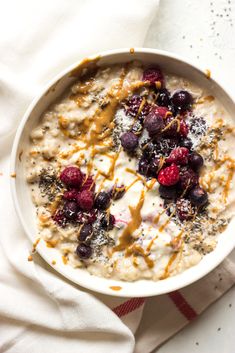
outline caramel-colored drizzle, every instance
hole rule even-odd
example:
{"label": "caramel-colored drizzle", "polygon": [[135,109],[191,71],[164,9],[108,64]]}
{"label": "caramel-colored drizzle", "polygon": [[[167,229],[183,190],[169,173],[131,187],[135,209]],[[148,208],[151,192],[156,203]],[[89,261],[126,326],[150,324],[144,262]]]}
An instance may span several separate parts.
{"label": "caramel-colored drizzle", "polygon": [[127,187],[126,185],[125,191],[127,191],[137,182],[141,180],[138,178],[134,179]]}
{"label": "caramel-colored drizzle", "polygon": [[131,212],[131,219],[127,226],[123,231],[119,239],[119,243],[118,245],[114,247],[114,251],[120,251],[124,250],[129,246],[133,244],[134,240],[133,236],[132,235],[136,229],[138,229],[142,221],[141,214],[141,210],[143,206],[144,202],[145,192],[146,191],[142,190],[141,193],[139,200],[136,206],[129,206],[130,214]]}
{"label": "caramel-colored drizzle", "polygon": [[230,189],[230,185],[233,178],[233,177],[235,170],[235,161],[233,164],[232,162],[230,166],[229,164],[229,171],[225,186],[224,185],[223,194],[222,193],[224,202],[226,202],[227,201],[228,193]]}
{"label": "caramel-colored drizzle", "polygon": [[33,243],[32,252],[33,254],[36,250],[37,246],[41,239],[42,238],[37,238],[35,242]]}
{"label": "caramel-colored drizzle", "polygon": [[139,179],[137,180],[141,180],[143,182],[144,186],[146,186],[148,189],[148,186],[144,177],[143,177],[136,171],[129,168],[124,169],[127,171],[125,172],[127,172],[134,175]]}
{"label": "caramel-colored drizzle", "polygon": [[156,236],[152,238],[148,245],[146,249],[147,252],[150,252],[153,245],[155,241],[158,237],[158,235],[156,235]]}
{"label": "caramel-colored drizzle", "polygon": [[113,155],[109,155],[107,156],[111,159],[111,163],[108,171],[107,174],[99,170],[99,173],[105,177],[106,179],[113,180],[115,172],[115,166],[120,153],[121,152],[118,152]]}
{"label": "caramel-colored drizzle", "polygon": [[200,183],[208,192],[212,192],[212,182],[214,179],[215,173],[223,164],[227,162],[227,163],[226,167],[228,171],[227,178],[225,183],[222,181],[224,180],[223,176],[221,176],[220,181],[220,186],[223,187],[222,195],[222,199],[224,203],[226,203],[231,183],[232,180],[234,175],[235,169],[235,160],[229,156],[225,155],[224,158],[220,159],[217,160],[213,170],[209,173],[206,176],[206,180],[205,177],[200,178]]}
{"label": "caramel-colored drizzle", "polygon": [[161,277],[161,279],[165,279],[170,276],[169,275],[169,274],[171,266],[175,260],[178,254],[177,252],[174,252],[170,258],[166,267],[164,273]]}
{"label": "caramel-colored drizzle", "polygon": [[127,248],[126,252],[126,256],[131,256],[134,252],[134,254],[138,254],[142,256],[144,259],[149,268],[153,268],[154,266],[154,261],[149,258],[149,252],[145,251],[139,244],[132,244],[131,246]]}
{"label": "caramel-colored drizzle", "polygon": [[150,182],[149,183],[148,185],[147,183],[147,187],[150,191],[152,189],[155,184],[157,180],[158,179],[152,178]]}
{"label": "caramel-colored drizzle", "polygon": [[[119,103],[125,99],[132,93],[136,90],[149,84],[141,81],[137,81],[126,87],[123,87],[124,79],[127,73],[127,65],[122,70],[119,80],[120,81],[111,87],[111,88],[104,98],[104,102],[108,104],[104,107],[98,107],[95,112],[92,116],[83,120],[79,126],[79,131],[80,133],[78,137],[79,141],[83,141],[87,149],[88,147],[95,146],[104,146],[108,142],[109,148],[112,141],[110,137],[114,126],[113,119],[114,116],[118,107]],[[60,126],[63,133],[68,134],[65,130],[65,125]],[[83,83],[84,91],[85,93],[88,87]]]}
{"label": "caramel-colored drizzle", "polygon": [[46,242],[46,246],[50,248],[52,248],[56,247],[56,246],[58,242],[58,240],[52,239],[51,240],[47,240]]}
{"label": "caramel-colored drizzle", "polygon": [[115,291],[119,291],[123,288],[120,286],[110,286],[109,288]]}
{"label": "caramel-colored drizzle", "polygon": [[73,77],[79,77],[85,69],[89,69],[90,70],[96,68],[97,62],[100,60],[101,56],[99,55],[92,59],[88,58],[83,59],[79,64],[79,65],[72,70],[70,75]]}
{"label": "caramel-colored drizzle", "polygon": [[159,232],[162,232],[169,223],[172,217],[174,216],[175,212],[174,210],[167,219],[164,224],[161,225],[159,229]]}

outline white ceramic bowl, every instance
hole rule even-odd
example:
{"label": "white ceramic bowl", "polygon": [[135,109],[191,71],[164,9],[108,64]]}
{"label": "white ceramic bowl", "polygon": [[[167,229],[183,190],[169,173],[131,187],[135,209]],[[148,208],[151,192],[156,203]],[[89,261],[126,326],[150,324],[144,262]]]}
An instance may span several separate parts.
{"label": "white ceramic bowl", "polygon": [[[52,267],[73,282],[81,286],[91,290],[106,294],[127,297],[141,297],[157,295],[173,291],[186,286],[196,281],[204,276],[216,267],[231,251],[234,247],[235,243],[235,238],[233,229],[235,224],[235,219],[233,219],[224,233],[220,235],[217,247],[213,252],[205,256],[199,264],[173,277],[156,282],[149,280],[141,280],[134,282],[126,282],[97,277],[89,274],[86,270],[80,269],[74,269],[68,265],[64,265],[61,258],[61,254],[54,248],[48,248],[44,241],[40,241],[36,249],[44,259],[51,265],[52,258],[56,260],[56,264]],[[47,108],[76,78],[71,75],[71,71],[79,65],[79,61],[65,70],[56,77],[31,104],[24,116],[17,131],[12,152],[11,171],[16,173],[16,179],[12,179],[12,190],[17,212],[26,233],[32,242],[35,241],[37,232],[35,213],[28,186],[25,179],[24,159],[25,155],[23,154],[20,162],[19,157],[20,151],[25,150],[29,142],[29,132],[37,125],[41,115]],[[230,97],[220,85],[212,79],[208,79],[204,72],[177,56],[169,53],[153,49],[135,49],[134,53],[130,53],[130,49],[121,49],[100,53],[99,65],[121,63],[132,60],[140,60],[147,64],[159,64],[163,69],[193,81],[198,85],[207,89],[221,101],[231,115],[235,117],[235,107],[234,103]],[[111,290],[110,286],[120,286],[122,289],[118,291]]]}

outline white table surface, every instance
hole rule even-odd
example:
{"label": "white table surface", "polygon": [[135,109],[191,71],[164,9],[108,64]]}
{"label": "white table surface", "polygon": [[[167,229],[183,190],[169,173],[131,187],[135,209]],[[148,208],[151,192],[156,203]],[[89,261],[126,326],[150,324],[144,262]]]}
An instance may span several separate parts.
{"label": "white table surface", "polygon": [[[213,75],[235,96],[235,0],[161,0],[159,11],[152,25],[146,38],[145,46],[157,48],[174,52],[183,56],[205,69],[210,69]],[[184,353],[212,353],[231,353],[235,352],[235,287],[234,287],[218,301],[205,311],[202,315],[167,342],[159,349],[153,353],[171,353],[175,352]],[[235,262],[235,250],[233,256]]]}

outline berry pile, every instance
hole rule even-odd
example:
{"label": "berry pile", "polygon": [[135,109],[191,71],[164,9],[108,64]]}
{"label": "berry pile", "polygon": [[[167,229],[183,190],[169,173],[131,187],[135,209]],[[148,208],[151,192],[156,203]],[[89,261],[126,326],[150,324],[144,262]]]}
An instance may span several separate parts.
{"label": "berry pile", "polygon": [[113,229],[115,222],[115,218],[108,210],[112,199],[116,200],[120,198],[124,195],[125,189],[124,185],[114,185],[110,191],[101,191],[98,193],[94,192],[96,186],[92,176],[85,175],[78,167],[73,166],[69,166],[62,171],[59,177],[60,181],[63,183],[65,191],[64,192],[60,203],[52,218],[57,225],[61,227],[65,227],[70,224],[79,226],[78,243],[76,251],[77,254],[80,259],[87,259],[91,257],[92,253],[91,241],[97,231],[107,231]]}
{"label": "berry pile", "polygon": [[[188,135],[190,133],[196,137],[201,133],[205,133],[205,119],[192,117],[190,125],[186,117],[192,115],[192,111],[193,97],[187,90],[178,90],[171,95],[169,91],[165,86],[164,76],[159,67],[152,67],[145,70],[143,74],[143,81],[149,82],[149,94],[153,93],[157,96],[155,102],[151,101],[136,94],[128,99],[124,107],[127,115],[134,118],[134,123],[131,129],[120,136],[121,144],[124,150],[129,154],[134,154],[138,149],[140,157],[138,163],[138,172],[148,178],[156,178],[160,184],[159,191],[160,196],[167,202],[171,202],[175,203],[176,213],[180,221],[192,219],[196,212],[200,212],[208,202],[208,195],[199,185],[199,173],[204,163],[203,158],[200,154],[193,150],[193,144]],[[141,134],[144,129],[148,132],[148,138],[143,142],[139,142]],[[138,130],[138,134],[133,128],[137,123],[141,126]]]}

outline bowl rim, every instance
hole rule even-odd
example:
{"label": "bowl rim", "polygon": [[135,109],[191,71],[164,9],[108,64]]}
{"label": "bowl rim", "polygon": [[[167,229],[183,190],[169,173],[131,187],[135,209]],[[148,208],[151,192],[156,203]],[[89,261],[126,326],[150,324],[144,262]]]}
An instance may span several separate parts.
{"label": "bowl rim", "polygon": [[[139,293],[129,293],[127,289],[121,292],[111,291],[105,286],[103,288],[96,288],[92,281],[84,283],[75,282],[73,276],[71,276],[60,267],[52,266],[49,256],[46,256],[43,252],[43,248],[39,246],[36,250],[44,260],[56,271],[74,284],[95,292],[112,296],[123,297],[146,297],[164,294],[183,288],[195,282],[205,276],[220,264],[233,249],[235,246],[235,237],[233,246],[225,248],[224,251],[219,254],[209,266],[205,267],[203,271],[199,271],[186,281],[179,281],[179,283],[173,286],[167,286],[168,288],[154,291],[144,290]],[[61,71],[39,90],[39,92],[29,105],[24,114],[17,128],[15,135],[10,158],[10,169],[11,173],[14,173],[16,169],[17,155],[18,146],[26,123],[30,117],[33,110],[37,104],[54,84],[82,63],[84,59],[81,59],[76,61]],[[86,57],[89,60],[93,60],[98,57],[102,58],[108,56],[124,54],[130,53],[130,49],[134,49],[134,53],[149,54],[155,54],[176,60],[190,67],[194,70],[201,74],[206,74],[201,67],[177,54],[162,50],[151,48],[143,48],[139,47],[135,48],[130,48],[126,47],[124,48],[114,49],[100,52]],[[19,203],[15,178],[11,178],[10,183],[11,192],[17,215],[30,242],[32,242],[32,237],[29,233]],[[223,84],[219,83],[215,78],[210,77],[211,82],[219,86],[228,98],[235,104],[232,94],[229,90],[224,88]],[[185,271],[177,275],[179,278]],[[127,282],[121,281],[119,283],[125,283]],[[194,267],[198,267],[197,263]],[[132,284],[136,282],[128,282]],[[111,281],[113,279],[107,279]]]}

